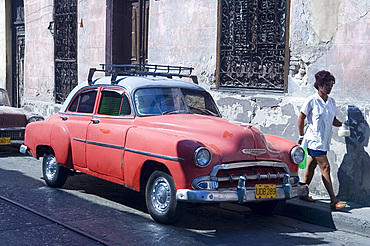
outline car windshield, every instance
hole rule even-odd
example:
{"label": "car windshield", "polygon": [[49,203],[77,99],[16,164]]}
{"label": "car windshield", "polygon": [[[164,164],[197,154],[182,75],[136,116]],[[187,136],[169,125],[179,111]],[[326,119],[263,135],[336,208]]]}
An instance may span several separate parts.
{"label": "car windshield", "polygon": [[134,96],[135,104],[138,114],[143,116],[148,115],[157,115],[172,114],[185,113],[190,114],[192,113],[219,116],[219,113],[215,104],[211,96],[207,92],[189,89],[171,88],[144,88],[136,91]]}
{"label": "car windshield", "polygon": [[6,91],[2,89],[0,89],[0,106],[10,106],[10,103],[8,95]]}

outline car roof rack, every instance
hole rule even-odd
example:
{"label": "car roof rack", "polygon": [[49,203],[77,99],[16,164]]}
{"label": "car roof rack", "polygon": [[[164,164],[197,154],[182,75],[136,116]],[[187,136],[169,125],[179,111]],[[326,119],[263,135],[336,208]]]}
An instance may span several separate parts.
{"label": "car roof rack", "polygon": [[92,79],[95,72],[99,71],[100,72],[105,72],[111,76],[111,84],[117,84],[116,80],[118,76],[122,75],[141,76],[151,76],[155,77],[158,76],[170,78],[175,77],[183,78],[181,77],[187,77],[192,79],[193,83],[198,84],[197,75],[191,75],[194,68],[190,67],[173,66],[165,65],[141,64],[100,64],[102,69],[90,68],[88,76],[88,82],[91,86],[93,83]]}

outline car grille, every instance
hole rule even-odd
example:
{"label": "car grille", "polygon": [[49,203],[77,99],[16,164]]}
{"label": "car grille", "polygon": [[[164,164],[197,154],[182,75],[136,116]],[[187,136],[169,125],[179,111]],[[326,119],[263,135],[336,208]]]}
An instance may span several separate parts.
{"label": "car grille", "polygon": [[10,137],[12,141],[13,140],[23,140],[24,138],[24,136],[25,130],[23,129],[19,130],[10,130],[0,131],[0,137]]}
{"label": "car grille", "polygon": [[239,168],[235,169],[219,170],[216,176],[219,183],[219,187],[236,187],[238,183],[240,176],[244,176],[246,179],[246,186],[253,186],[256,184],[282,184],[284,176],[286,173],[282,167],[259,166],[257,167],[249,167]]}

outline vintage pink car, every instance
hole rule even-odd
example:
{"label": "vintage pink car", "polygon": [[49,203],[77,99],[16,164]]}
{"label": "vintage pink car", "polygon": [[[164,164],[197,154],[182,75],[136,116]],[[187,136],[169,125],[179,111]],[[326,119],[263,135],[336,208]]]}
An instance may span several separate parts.
{"label": "vintage pink car", "polygon": [[36,158],[43,157],[43,173],[46,183],[53,187],[61,187],[66,181],[68,175],[78,171],[120,184],[137,191],[144,191],[148,212],[157,222],[170,224],[176,222],[187,202],[203,203],[237,202],[247,204],[253,211],[269,213],[288,199],[308,194],[307,185],[299,183],[298,166],[304,158],[304,150],[295,143],[279,137],[263,134],[257,129],[248,124],[233,122],[222,118],[215,103],[209,93],[195,83],[172,79],[172,76],[191,77],[189,73],[183,74],[188,68],[150,65],[140,66],[121,66],[105,65],[101,71],[109,72],[113,75],[92,80],[92,74],[97,70],[91,68],[88,81],[80,84],[71,92],[59,112],[46,120],[28,125],[26,129],[25,145],[20,148],[22,153],[29,152]]}

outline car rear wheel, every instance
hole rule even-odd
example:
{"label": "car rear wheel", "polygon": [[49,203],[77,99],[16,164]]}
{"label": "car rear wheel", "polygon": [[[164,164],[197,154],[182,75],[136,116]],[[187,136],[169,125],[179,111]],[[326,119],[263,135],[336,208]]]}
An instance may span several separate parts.
{"label": "car rear wheel", "polygon": [[176,196],[176,189],[174,181],[172,177],[166,173],[159,171],[155,171],[149,178],[146,187],[145,192],[145,196],[146,204],[148,211],[154,220],[160,223],[167,224],[171,224],[175,223],[178,219],[184,208],[184,204],[177,201]]}
{"label": "car rear wheel", "polygon": [[252,213],[263,215],[271,215],[278,211],[284,206],[286,201],[284,200],[280,200],[278,201],[268,201],[252,203],[248,204],[249,208],[251,209]]}
{"label": "car rear wheel", "polygon": [[60,166],[57,162],[55,157],[53,153],[48,153],[43,155],[43,163],[42,167],[43,173],[43,177],[48,186],[55,187],[62,187],[65,183],[67,179],[68,174],[68,170],[65,168]]}

